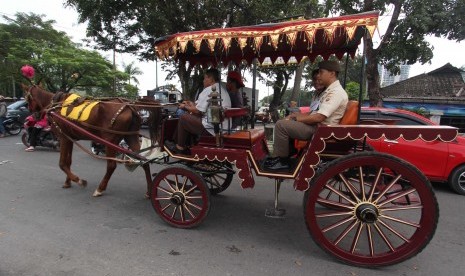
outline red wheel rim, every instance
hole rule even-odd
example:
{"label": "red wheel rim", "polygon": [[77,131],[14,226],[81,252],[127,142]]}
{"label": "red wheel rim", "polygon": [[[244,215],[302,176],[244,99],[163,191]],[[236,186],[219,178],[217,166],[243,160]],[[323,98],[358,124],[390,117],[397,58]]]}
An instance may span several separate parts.
{"label": "red wheel rim", "polygon": [[151,201],[155,210],[163,220],[176,227],[183,228],[191,228],[201,223],[208,213],[210,204],[208,188],[202,178],[197,173],[187,168],[177,167],[161,170],[154,179],[151,194]]}
{"label": "red wheel rim", "polygon": [[426,246],[434,234],[438,218],[438,211],[437,202],[429,182],[416,168],[394,157],[381,154],[363,153],[334,161],[320,174],[315,178],[311,188],[306,194],[305,211],[305,219],[310,232],[316,243],[326,251],[347,263],[362,266],[379,266],[395,264],[414,256]]}

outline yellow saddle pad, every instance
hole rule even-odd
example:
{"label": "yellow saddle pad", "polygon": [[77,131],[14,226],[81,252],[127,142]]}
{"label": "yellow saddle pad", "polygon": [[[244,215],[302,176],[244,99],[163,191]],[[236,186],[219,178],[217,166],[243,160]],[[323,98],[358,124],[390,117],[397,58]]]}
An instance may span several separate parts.
{"label": "yellow saddle pad", "polygon": [[[61,110],[61,115],[74,120],[80,121],[84,121],[88,120],[90,113],[95,106],[100,102],[98,101],[85,101],[79,105],[77,106],[69,106],[77,99],[81,97],[80,95],[76,94],[70,94],[63,103]],[[73,109],[68,113],[68,108],[69,108]]]}

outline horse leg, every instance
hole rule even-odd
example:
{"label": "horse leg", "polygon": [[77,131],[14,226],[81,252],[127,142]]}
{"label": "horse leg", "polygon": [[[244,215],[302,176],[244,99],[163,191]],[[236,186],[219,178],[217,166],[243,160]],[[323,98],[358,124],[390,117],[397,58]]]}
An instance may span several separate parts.
{"label": "horse leg", "polygon": [[[151,186],[151,182],[152,184],[150,165],[147,163],[142,166],[144,170],[146,178],[147,184],[147,189],[145,194],[145,198],[148,199],[150,198]],[[141,145],[138,136],[131,136],[126,138],[125,139],[125,140],[129,147],[132,151],[136,151],[140,150]]]}
{"label": "horse leg", "polygon": [[148,199],[150,198],[152,183],[151,173],[150,166],[148,163],[146,163],[142,166],[143,168],[145,173],[147,185],[147,191],[145,195],[145,198]]}
{"label": "horse leg", "polygon": [[71,186],[71,181],[78,183],[80,186],[84,187],[88,184],[86,180],[82,180],[77,176],[72,173],[71,168],[72,158],[73,142],[63,137],[60,140],[60,157],[59,166],[64,173],[65,171],[66,177],[65,184],[61,187],[66,188],[70,188]]}
{"label": "horse leg", "polygon": [[[93,196],[96,197],[102,196],[104,191],[105,191],[109,181],[111,177],[117,166],[116,161],[108,159],[107,162],[107,169],[105,174],[97,189],[94,191]],[[116,152],[108,147],[106,147],[106,157],[113,158],[116,156]]]}

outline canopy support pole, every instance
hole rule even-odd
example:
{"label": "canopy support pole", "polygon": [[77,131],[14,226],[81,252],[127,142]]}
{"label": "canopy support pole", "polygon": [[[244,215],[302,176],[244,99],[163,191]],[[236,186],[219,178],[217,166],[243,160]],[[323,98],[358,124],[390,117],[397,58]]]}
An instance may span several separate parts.
{"label": "canopy support pole", "polygon": [[256,90],[256,86],[257,68],[257,61],[256,57],[253,61],[253,74],[252,93],[252,97],[251,102],[252,100],[251,107],[251,129],[254,129],[255,119],[255,112],[256,106],[255,108]]}
{"label": "canopy support pole", "polygon": [[357,118],[357,124],[361,123],[360,122],[361,106],[362,108],[363,102],[363,95],[365,80],[365,74],[366,54],[366,45],[367,33],[365,28],[365,33],[362,39],[363,47],[362,60],[361,71],[359,95],[358,99],[359,103],[359,107]]}

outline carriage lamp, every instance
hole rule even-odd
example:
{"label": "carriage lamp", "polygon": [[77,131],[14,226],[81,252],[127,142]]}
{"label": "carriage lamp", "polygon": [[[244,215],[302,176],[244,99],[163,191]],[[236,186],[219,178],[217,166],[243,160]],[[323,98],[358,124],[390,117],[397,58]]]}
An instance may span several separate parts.
{"label": "carriage lamp", "polygon": [[216,144],[217,147],[221,146],[220,131],[221,116],[222,110],[221,103],[222,99],[218,98],[219,94],[216,90],[216,86],[212,86],[212,91],[209,96],[212,98],[207,101],[210,103],[207,112],[207,121],[213,124],[215,136]]}
{"label": "carriage lamp", "polygon": [[219,94],[216,90],[216,86],[212,86],[212,91],[209,96],[212,98],[207,101],[210,103],[207,112],[207,120],[209,123],[216,124],[220,124],[221,122],[221,101],[223,100],[218,98]]}

